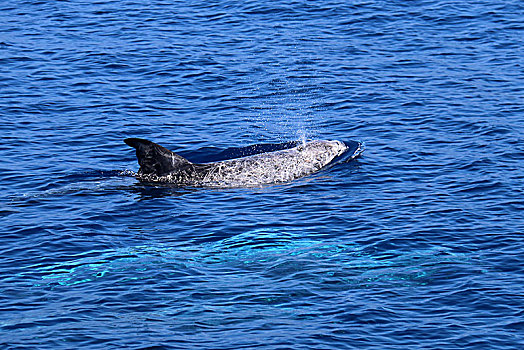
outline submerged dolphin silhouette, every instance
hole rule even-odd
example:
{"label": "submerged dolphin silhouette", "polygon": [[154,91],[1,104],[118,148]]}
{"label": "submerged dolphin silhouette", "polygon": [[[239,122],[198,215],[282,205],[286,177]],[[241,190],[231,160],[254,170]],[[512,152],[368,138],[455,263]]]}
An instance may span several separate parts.
{"label": "submerged dolphin silhouette", "polygon": [[[135,148],[140,167],[137,176],[140,180],[156,182],[163,182],[184,185],[230,187],[239,186],[254,186],[264,184],[287,182],[316,172],[330,163],[336,158],[346,152],[349,148],[341,141],[310,141],[296,147],[239,158],[209,163],[197,164],[191,162],[179,155],[153,142],[144,139],[134,138],[128,138],[123,141],[128,145]],[[361,151],[359,143],[357,148],[351,156],[351,159],[357,156]]]}

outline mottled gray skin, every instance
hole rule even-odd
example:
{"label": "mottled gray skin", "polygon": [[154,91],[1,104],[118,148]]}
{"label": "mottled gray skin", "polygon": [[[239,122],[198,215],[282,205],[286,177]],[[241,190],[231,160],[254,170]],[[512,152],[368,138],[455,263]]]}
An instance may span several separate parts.
{"label": "mottled gray skin", "polygon": [[124,140],[129,145],[136,148],[138,161],[141,166],[137,176],[140,180],[170,183],[180,185],[209,186],[224,187],[249,186],[287,182],[314,173],[327,165],[347,150],[346,145],[339,141],[311,141],[297,147],[240,158],[211,163],[195,164],[155,143],[147,140],[133,138]]}

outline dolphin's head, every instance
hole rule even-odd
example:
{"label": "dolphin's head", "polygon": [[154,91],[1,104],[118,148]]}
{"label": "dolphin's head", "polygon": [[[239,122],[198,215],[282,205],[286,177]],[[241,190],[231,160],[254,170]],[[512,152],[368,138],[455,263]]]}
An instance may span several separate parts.
{"label": "dolphin's head", "polygon": [[332,159],[337,157],[341,155],[347,151],[348,147],[342,142],[334,140],[329,141],[325,140],[313,140],[315,141],[306,142],[305,144],[298,147],[298,151],[319,154],[324,154],[328,156]]}

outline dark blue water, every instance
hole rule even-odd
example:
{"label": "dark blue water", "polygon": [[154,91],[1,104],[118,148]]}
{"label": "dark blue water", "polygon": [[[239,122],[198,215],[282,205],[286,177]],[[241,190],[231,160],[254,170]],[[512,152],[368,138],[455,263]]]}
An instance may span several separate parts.
{"label": "dark blue water", "polygon": [[[0,170],[0,348],[7,349],[511,349],[524,348],[524,6],[522,1],[227,1],[28,1],[0,1]],[[138,170],[134,152],[121,141],[127,137],[149,138],[192,159],[208,159],[253,144],[275,144],[307,138],[365,141],[365,156],[288,184],[238,189],[181,188],[142,184],[123,170]]]}

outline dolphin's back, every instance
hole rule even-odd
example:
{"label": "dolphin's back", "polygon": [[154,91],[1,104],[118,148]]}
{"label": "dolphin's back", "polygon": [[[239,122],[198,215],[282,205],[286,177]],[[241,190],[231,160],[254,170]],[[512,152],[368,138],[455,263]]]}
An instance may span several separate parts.
{"label": "dolphin's back", "polygon": [[317,171],[329,163],[336,155],[327,153],[305,152],[295,148],[260,154],[243,158],[235,159],[214,163],[215,166],[208,171],[202,181],[207,185],[224,186],[222,185],[239,186],[250,186],[262,184],[287,182],[307,175]]}

